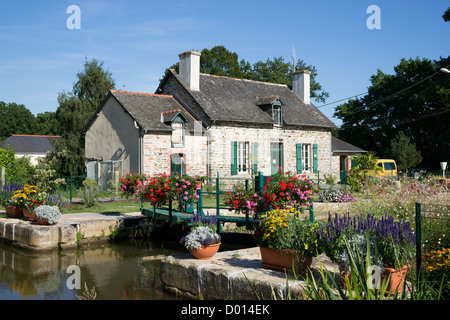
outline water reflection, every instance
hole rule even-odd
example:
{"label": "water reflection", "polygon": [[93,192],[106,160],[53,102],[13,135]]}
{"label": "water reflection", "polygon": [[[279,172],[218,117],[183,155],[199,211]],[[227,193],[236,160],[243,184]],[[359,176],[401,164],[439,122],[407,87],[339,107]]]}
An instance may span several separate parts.
{"label": "water reflection", "polygon": [[[159,300],[176,298],[163,291],[159,277],[159,261],[156,256],[184,252],[178,243],[158,240],[153,240],[149,242],[125,242],[85,247],[77,250],[69,250],[46,252],[33,252],[13,247],[4,243],[0,243],[0,300],[77,300],[86,293],[85,284],[89,290],[95,288],[96,298],[103,300],[130,300],[138,299],[142,300],[155,299]],[[72,272],[67,273],[67,268],[72,265],[79,265],[81,289],[69,289],[67,282],[73,283]]]}

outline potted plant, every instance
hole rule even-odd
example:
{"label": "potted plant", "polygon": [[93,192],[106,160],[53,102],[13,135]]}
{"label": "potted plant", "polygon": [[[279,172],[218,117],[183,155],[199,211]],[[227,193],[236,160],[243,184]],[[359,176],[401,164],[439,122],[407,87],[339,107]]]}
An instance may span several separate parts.
{"label": "potted plant", "polygon": [[[381,279],[389,279],[390,283],[387,288],[391,293],[395,291],[401,292],[405,277],[406,271],[409,267],[412,259],[415,253],[415,237],[413,231],[408,222],[396,222],[393,217],[386,215],[378,219],[369,214],[366,216],[361,214],[351,217],[348,213],[343,215],[336,214],[334,217],[330,214],[328,219],[328,223],[318,229],[318,240],[319,244],[328,257],[333,261],[339,264],[342,272],[348,272],[349,268],[349,264],[345,257],[351,255],[355,255],[355,252],[344,252],[347,250],[358,251],[361,253],[370,252],[373,259],[371,263],[379,266],[384,269]],[[401,281],[398,283],[394,283],[395,278]],[[369,245],[365,239],[369,239]],[[350,246],[346,247],[349,242]]]}
{"label": "potted plant", "polygon": [[278,270],[294,270],[299,273],[306,271],[311,266],[312,258],[320,254],[320,249],[317,244],[317,232],[318,224],[302,220],[298,211],[294,208],[288,209],[277,209],[269,212],[261,216],[261,220],[255,235],[258,241],[262,258],[262,264],[266,267]]}
{"label": "potted plant", "polygon": [[6,216],[10,218],[23,218],[23,213],[22,206],[17,202],[21,202],[17,199],[13,199],[14,192],[23,188],[23,185],[11,184],[6,184],[2,187],[1,198],[0,196],[1,203],[5,208],[6,212]]}
{"label": "potted plant", "polygon": [[33,185],[25,184],[22,188],[15,191],[14,192],[12,198],[11,198],[14,203],[15,206],[22,209],[24,219],[32,219],[32,216],[25,206],[27,204],[27,200],[34,196],[38,193],[38,189],[37,187]]}
{"label": "potted plant", "polygon": [[57,206],[42,205],[37,207],[34,211],[35,217],[37,222],[42,225],[53,225],[57,223],[61,216],[61,212]]}
{"label": "potted plant", "polygon": [[23,213],[24,219],[26,219],[30,221],[34,221],[35,219],[34,210],[38,207],[44,204],[47,196],[46,193],[42,192],[33,192],[35,193],[30,193],[26,199],[24,200],[24,204]]}
{"label": "potted plant", "polygon": [[221,236],[216,232],[215,225],[217,218],[213,218],[216,216],[205,216],[194,214],[192,219],[191,217],[192,226],[188,234],[180,239],[180,243],[184,245],[195,258],[204,260],[209,259],[218,251],[221,243]]}

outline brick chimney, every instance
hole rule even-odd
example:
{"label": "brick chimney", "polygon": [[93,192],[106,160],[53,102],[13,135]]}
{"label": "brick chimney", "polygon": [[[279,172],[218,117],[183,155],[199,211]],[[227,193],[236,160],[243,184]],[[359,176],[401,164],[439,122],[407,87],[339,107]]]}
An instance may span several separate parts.
{"label": "brick chimney", "polygon": [[179,74],[189,89],[196,91],[200,91],[200,57],[201,53],[196,51],[188,51],[179,54]]}
{"label": "brick chimney", "polygon": [[310,76],[311,72],[307,70],[303,70],[301,71],[297,71],[293,73],[293,84],[292,89],[295,94],[306,104],[310,104]]}

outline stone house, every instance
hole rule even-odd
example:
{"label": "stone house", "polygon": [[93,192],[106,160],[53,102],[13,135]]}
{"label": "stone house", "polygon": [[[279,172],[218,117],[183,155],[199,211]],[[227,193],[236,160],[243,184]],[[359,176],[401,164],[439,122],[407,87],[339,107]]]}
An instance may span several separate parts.
{"label": "stone house", "polygon": [[140,172],[152,175],[160,172],[181,171],[190,175],[209,174],[214,177],[218,173],[221,178],[236,179],[250,178],[259,170],[265,175],[271,175],[280,169],[306,175],[314,179],[327,173],[334,173],[332,155],[332,139],[331,130],[336,126],[310,102],[310,73],[306,71],[294,72],[292,89],[285,85],[231,78],[200,73],[200,52],[190,51],[180,54],[179,73],[172,69],[168,71],[154,94],[133,93],[121,91],[111,91],[85,129],[86,145],[86,158],[93,160],[120,159],[124,164],[124,172]]}

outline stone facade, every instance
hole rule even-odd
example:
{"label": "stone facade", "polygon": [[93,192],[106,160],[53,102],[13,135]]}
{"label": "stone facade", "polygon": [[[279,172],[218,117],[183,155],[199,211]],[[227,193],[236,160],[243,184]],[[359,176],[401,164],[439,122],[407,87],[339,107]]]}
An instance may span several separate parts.
{"label": "stone facade", "polygon": [[[210,138],[210,150],[209,154],[210,164],[210,173],[214,178],[218,171],[220,177],[229,178],[251,178],[251,173],[238,173],[238,175],[231,175],[231,164],[232,152],[231,143],[234,141],[245,141],[252,145],[257,142],[256,158],[258,171],[262,172],[265,175],[271,175],[272,166],[271,147],[271,142],[277,142],[282,144],[282,157],[283,161],[282,166],[283,170],[297,173],[297,169],[296,144],[300,143],[305,144],[318,145],[318,174],[313,174],[313,170],[300,172],[310,178],[317,179],[318,175],[322,176],[326,173],[331,173],[331,131],[319,128],[290,128],[269,126],[263,127],[253,125],[245,124],[222,123],[222,125],[212,126],[208,131]],[[250,158],[255,158],[251,153]],[[253,162],[254,161],[250,161],[250,166]]]}
{"label": "stone facade", "polygon": [[164,172],[169,173],[171,169],[171,155],[183,155],[174,159],[182,159],[186,166],[186,173],[189,175],[205,175],[207,170],[207,139],[206,135],[202,135],[200,130],[198,133],[185,131],[185,143],[184,147],[172,147],[170,132],[153,132],[144,134],[143,141],[143,173],[149,175],[153,175]]}

